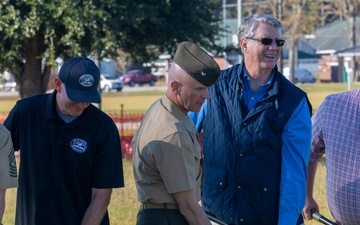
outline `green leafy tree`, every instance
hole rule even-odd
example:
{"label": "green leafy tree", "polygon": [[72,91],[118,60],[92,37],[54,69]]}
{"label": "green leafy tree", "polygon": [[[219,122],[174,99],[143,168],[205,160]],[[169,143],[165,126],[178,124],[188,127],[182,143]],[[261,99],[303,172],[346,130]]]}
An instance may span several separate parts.
{"label": "green leafy tree", "polygon": [[159,0],[155,1],[135,0],[129,1],[128,10],[124,10],[119,14],[129,22],[123,23],[118,29],[122,32],[122,50],[131,54],[133,59],[137,56],[141,56],[144,61],[158,56],[159,52],[166,52],[170,54],[174,53],[176,49],[177,43],[186,40],[195,42],[208,50],[213,50],[215,54],[224,50],[215,44],[216,39],[220,39],[221,23],[214,15],[214,12],[221,7],[216,0]]}
{"label": "green leafy tree", "polygon": [[156,57],[163,52],[174,53],[178,42],[187,40],[195,42],[205,48],[217,52],[222,52],[221,48],[215,45],[215,41],[221,29],[213,13],[218,6],[211,0],[158,0],[154,1],[142,0],[10,0],[3,0],[0,4],[0,39],[3,44],[0,47],[0,71],[7,69],[13,74],[19,87],[19,93],[22,98],[45,92],[51,71],[55,69],[55,59],[59,57],[65,59],[75,55],[92,56],[95,60],[104,57],[115,57],[120,50],[129,54],[134,59],[148,60]]}

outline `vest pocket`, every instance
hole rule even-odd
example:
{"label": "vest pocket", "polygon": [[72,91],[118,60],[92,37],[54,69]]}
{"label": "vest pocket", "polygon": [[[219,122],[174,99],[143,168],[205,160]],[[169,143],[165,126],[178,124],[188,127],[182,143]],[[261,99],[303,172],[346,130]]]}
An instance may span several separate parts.
{"label": "vest pocket", "polygon": [[233,216],[236,216],[234,211],[236,210],[234,202],[236,191],[226,190],[230,187],[228,183],[228,173],[226,169],[222,168],[205,166],[205,177],[204,194],[202,198],[202,203],[204,210],[212,214],[222,221],[228,221],[228,223],[233,224],[235,220]]}
{"label": "vest pocket", "polygon": [[207,195],[214,197],[214,196],[218,196],[223,190],[226,187],[227,175],[226,169],[207,167],[205,165],[205,179],[204,184],[205,182],[205,187],[204,194]]}
{"label": "vest pocket", "polygon": [[278,218],[279,207],[280,187],[280,178],[277,176],[264,176],[262,177],[261,178],[261,185],[260,189],[261,197],[261,220],[262,222],[266,222],[266,224],[277,224]]}

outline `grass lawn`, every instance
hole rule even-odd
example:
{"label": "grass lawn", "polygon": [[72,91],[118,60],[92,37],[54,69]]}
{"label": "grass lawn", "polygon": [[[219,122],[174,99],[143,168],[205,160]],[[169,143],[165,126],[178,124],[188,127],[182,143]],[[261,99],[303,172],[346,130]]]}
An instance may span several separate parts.
{"label": "grass lawn", "polygon": [[[118,189],[114,189],[109,209],[110,219],[112,225],[126,225],[135,224],[137,211],[139,206],[136,197],[136,190],[132,175],[131,160],[129,159],[124,159],[123,162],[124,166],[125,184],[125,188]],[[103,102],[101,106],[104,111],[113,110],[119,110],[122,103],[125,110],[126,109],[146,110],[153,102],[164,94],[163,92],[125,93],[111,93],[103,95]],[[326,95],[333,93],[341,92],[347,90],[347,84],[332,84],[334,83],[324,84],[317,83],[315,84],[298,84],[299,87],[308,93],[309,98],[314,110],[315,111],[324,99]],[[326,174],[324,158],[318,168],[314,193],[314,195],[320,207],[321,213],[330,219],[331,217],[327,208],[327,202],[325,196],[325,176]],[[6,209],[3,221],[4,224],[14,224],[13,220],[15,211],[16,189],[7,190],[6,205]],[[7,112],[11,109],[18,97],[9,97],[5,98],[0,98],[0,112]],[[306,225],[315,225],[320,223],[316,221],[305,222]],[[360,84],[352,84],[352,88],[360,87]]]}

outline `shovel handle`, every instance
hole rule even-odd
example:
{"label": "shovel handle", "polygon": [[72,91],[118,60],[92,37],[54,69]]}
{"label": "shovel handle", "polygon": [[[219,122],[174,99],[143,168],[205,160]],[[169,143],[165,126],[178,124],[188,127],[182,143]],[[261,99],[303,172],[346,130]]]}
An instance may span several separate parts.
{"label": "shovel handle", "polygon": [[312,218],[326,225],[337,225],[337,224],[330,220],[325,217],[319,213],[315,211],[312,211]]}

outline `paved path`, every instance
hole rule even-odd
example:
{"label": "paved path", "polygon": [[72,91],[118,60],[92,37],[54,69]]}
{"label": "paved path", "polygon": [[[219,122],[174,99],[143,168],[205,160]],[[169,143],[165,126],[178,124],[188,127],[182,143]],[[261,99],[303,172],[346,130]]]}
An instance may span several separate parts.
{"label": "paved path", "polygon": [[[166,91],[167,86],[140,86],[142,87],[136,86],[134,87],[124,86],[123,90],[121,91],[126,92],[133,92],[150,91]],[[19,95],[17,91],[0,91],[0,97],[14,96],[18,96]]]}

